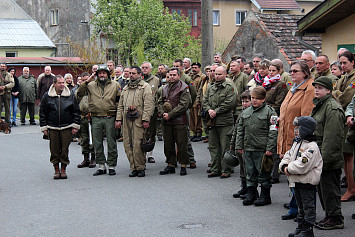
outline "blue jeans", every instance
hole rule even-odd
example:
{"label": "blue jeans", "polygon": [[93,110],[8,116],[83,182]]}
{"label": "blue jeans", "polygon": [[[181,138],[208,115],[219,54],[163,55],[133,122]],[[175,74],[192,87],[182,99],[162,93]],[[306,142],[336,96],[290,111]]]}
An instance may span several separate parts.
{"label": "blue jeans", "polygon": [[[12,108],[11,107],[10,112],[12,115],[12,122],[16,122],[17,108],[18,102],[18,98],[17,98],[13,95],[11,95],[11,101],[10,105]],[[11,114],[10,117],[11,119]]]}

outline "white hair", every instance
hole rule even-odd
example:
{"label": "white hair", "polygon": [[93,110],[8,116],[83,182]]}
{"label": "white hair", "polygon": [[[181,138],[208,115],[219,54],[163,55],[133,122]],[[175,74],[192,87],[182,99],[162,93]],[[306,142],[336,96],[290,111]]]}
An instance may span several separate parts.
{"label": "white hair", "polygon": [[144,64],[148,64],[149,69],[152,69],[153,68],[151,63],[147,61],[146,61],[141,64],[143,65]]}
{"label": "white hair", "polygon": [[123,71],[122,67],[116,67],[117,70],[118,68],[120,72],[124,72]]}
{"label": "white hair", "polygon": [[27,69],[28,71],[29,69],[29,67],[23,67],[23,70]]}
{"label": "white hair", "polygon": [[302,52],[302,55],[307,54],[307,55],[311,55],[313,61],[314,60],[315,62],[316,58],[316,55],[314,51],[310,50],[306,50]]}
{"label": "white hair", "polygon": [[64,79],[68,79],[66,78],[71,77],[73,80],[73,78],[72,74],[68,73],[66,75],[65,73]]}
{"label": "white hair", "polygon": [[45,69],[49,68],[51,71],[51,66],[47,65],[49,66],[45,66],[45,68],[43,69]]}
{"label": "white hair", "polygon": [[187,58],[184,58],[183,61],[187,60],[191,65],[191,59]]}

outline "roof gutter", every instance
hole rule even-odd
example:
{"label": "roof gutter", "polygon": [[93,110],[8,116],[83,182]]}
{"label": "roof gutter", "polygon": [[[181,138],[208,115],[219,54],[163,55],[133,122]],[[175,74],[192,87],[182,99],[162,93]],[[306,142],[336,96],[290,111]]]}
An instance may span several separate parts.
{"label": "roof gutter", "polygon": [[319,49],[308,43],[303,40],[302,38],[304,34],[300,34],[299,32],[292,32],[292,34],[296,36],[299,43],[307,48],[313,50],[317,56],[318,54],[319,56]]}

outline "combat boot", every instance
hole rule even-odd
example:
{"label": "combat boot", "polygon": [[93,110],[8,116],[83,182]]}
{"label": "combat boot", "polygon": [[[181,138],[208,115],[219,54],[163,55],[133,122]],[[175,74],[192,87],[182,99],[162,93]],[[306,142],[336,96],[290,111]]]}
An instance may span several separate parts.
{"label": "combat boot", "polygon": [[91,158],[89,166],[89,168],[93,168],[96,167],[96,158],[95,153],[91,153]]}
{"label": "combat boot", "polygon": [[234,194],[233,195],[234,198],[238,198],[242,196],[240,195],[244,195],[248,193],[247,192],[246,179],[244,178],[242,178],[241,185],[242,188],[236,193]]}
{"label": "combat boot", "polygon": [[66,169],[67,165],[62,163],[61,166],[61,177],[59,178],[63,179],[67,179]]}
{"label": "combat boot", "polygon": [[259,197],[259,194],[256,187],[247,187],[247,196],[245,200],[243,200],[243,205],[246,206],[252,205],[257,198]]}
{"label": "combat boot", "polygon": [[313,225],[310,223],[304,221],[303,224],[303,230],[298,234],[293,237],[314,237],[313,229]]}
{"label": "combat boot", "polygon": [[294,232],[291,233],[287,236],[289,237],[293,237],[301,233],[302,230],[306,230],[305,229],[303,225],[304,219],[299,219],[297,218],[298,225]]}
{"label": "combat boot", "polygon": [[254,205],[257,206],[263,206],[271,204],[270,189],[270,188],[261,187],[261,192],[260,196],[256,201],[255,199]]}
{"label": "combat boot", "polygon": [[77,165],[78,168],[89,167],[90,162],[89,159],[89,153],[84,153],[83,156],[84,154],[84,159],[81,163]]}
{"label": "combat boot", "polygon": [[53,177],[53,179],[60,179],[61,176],[59,168],[59,164],[56,164],[54,165],[55,173]]}

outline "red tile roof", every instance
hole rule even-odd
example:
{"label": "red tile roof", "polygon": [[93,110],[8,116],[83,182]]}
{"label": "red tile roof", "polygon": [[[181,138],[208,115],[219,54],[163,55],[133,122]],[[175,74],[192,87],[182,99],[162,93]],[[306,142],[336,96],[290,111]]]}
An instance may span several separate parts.
{"label": "red tile roof", "polygon": [[[298,42],[297,36],[293,36],[298,30],[297,25],[297,21],[303,17],[302,15],[276,14],[270,14],[254,13],[263,27],[265,31],[269,36],[269,37],[275,41],[277,46],[282,53],[285,57],[287,61],[295,60],[296,58],[300,58],[302,51],[310,49],[304,46]],[[302,37],[303,41],[321,50],[322,40],[320,34],[308,34]]]}
{"label": "red tile roof", "polygon": [[253,3],[260,9],[267,9],[282,10],[297,9],[301,9],[301,8],[295,0],[252,0]]}

